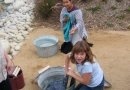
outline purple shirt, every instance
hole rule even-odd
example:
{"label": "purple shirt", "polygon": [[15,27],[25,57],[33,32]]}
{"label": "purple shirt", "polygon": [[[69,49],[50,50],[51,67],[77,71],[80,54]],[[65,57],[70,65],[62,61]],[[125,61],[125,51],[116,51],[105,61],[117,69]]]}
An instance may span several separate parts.
{"label": "purple shirt", "polygon": [[75,6],[74,5],[72,9],[68,11],[69,13],[73,11],[79,9]]}

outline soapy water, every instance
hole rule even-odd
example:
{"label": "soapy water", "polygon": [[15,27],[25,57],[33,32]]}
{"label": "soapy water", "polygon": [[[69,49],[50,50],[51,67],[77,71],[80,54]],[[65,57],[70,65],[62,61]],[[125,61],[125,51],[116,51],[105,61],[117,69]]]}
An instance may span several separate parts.
{"label": "soapy water", "polygon": [[45,42],[47,43],[43,43],[39,46],[42,47],[46,47],[54,45],[54,44],[50,42]]}
{"label": "soapy water", "polygon": [[39,46],[42,47],[47,47],[55,45],[57,43],[53,40],[48,39],[44,39],[39,41]]}

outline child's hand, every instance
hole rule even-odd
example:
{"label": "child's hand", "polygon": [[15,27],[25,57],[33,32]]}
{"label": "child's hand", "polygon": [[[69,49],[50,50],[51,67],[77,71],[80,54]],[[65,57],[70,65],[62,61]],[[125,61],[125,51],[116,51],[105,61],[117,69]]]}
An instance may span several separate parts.
{"label": "child's hand", "polygon": [[68,69],[67,74],[68,75],[73,77],[75,73],[74,70],[70,69]]}
{"label": "child's hand", "polygon": [[64,17],[63,20],[63,22],[67,22],[69,19],[69,17]]}
{"label": "child's hand", "polygon": [[68,70],[69,72],[70,67],[68,67],[64,65],[65,74],[67,74]]}
{"label": "child's hand", "polygon": [[14,64],[12,60],[8,60],[7,65],[7,71],[10,71],[12,67],[13,69],[14,65]]}
{"label": "child's hand", "polygon": [[70,32],[71,35],[75,33],[76,31],[75,27],[74,29],[73,27]]}

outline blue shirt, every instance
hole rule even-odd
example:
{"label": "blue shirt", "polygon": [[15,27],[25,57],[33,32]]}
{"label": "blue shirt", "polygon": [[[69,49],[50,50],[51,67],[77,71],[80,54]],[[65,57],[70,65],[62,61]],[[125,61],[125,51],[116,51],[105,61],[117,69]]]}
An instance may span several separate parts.
{"label": "blue shirt", "polygon": [[83,64],[77,64],[76,67],[77,65],[77,70],[80,74],[81,75],[85,73],[91,73],[92,77],[88,85],[87,83],[88,88],[89,87],[96,87],[97,86],[102,82],[103,78],[103,71],[98,63],[98,61],[97,63],[95,59],[94,58],[94,63],[86,62],[82,65]]}

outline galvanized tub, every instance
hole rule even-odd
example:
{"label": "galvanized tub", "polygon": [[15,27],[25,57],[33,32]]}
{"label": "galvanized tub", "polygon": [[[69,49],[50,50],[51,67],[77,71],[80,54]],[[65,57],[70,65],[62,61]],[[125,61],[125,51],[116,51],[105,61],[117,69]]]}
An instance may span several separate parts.
{"label": "galvanized tub", "polygon": [[37,52],[40,57],[48,57],[52,56],[56,54],[58,50],[58,38],[56,36],[52,35],[43,35],[45,36],[41,36],[37,38],[33,41],[34,46],[35,45]]}
{"label": "galvanized tub", "polygon": [[[36,79],[36,81],[38,85],[41,90],[45,90],[49,83],[53,81],[60,80],[62,80],[65,76],[65,72],[63,67],[59,66],[55,67],[52,67],[46,70],[39,75]],[[69,86],[66,85],[66,90],[74,90],[74,89],[76,82],[72,84],[71,82],[71,86],[67,85]]]}

